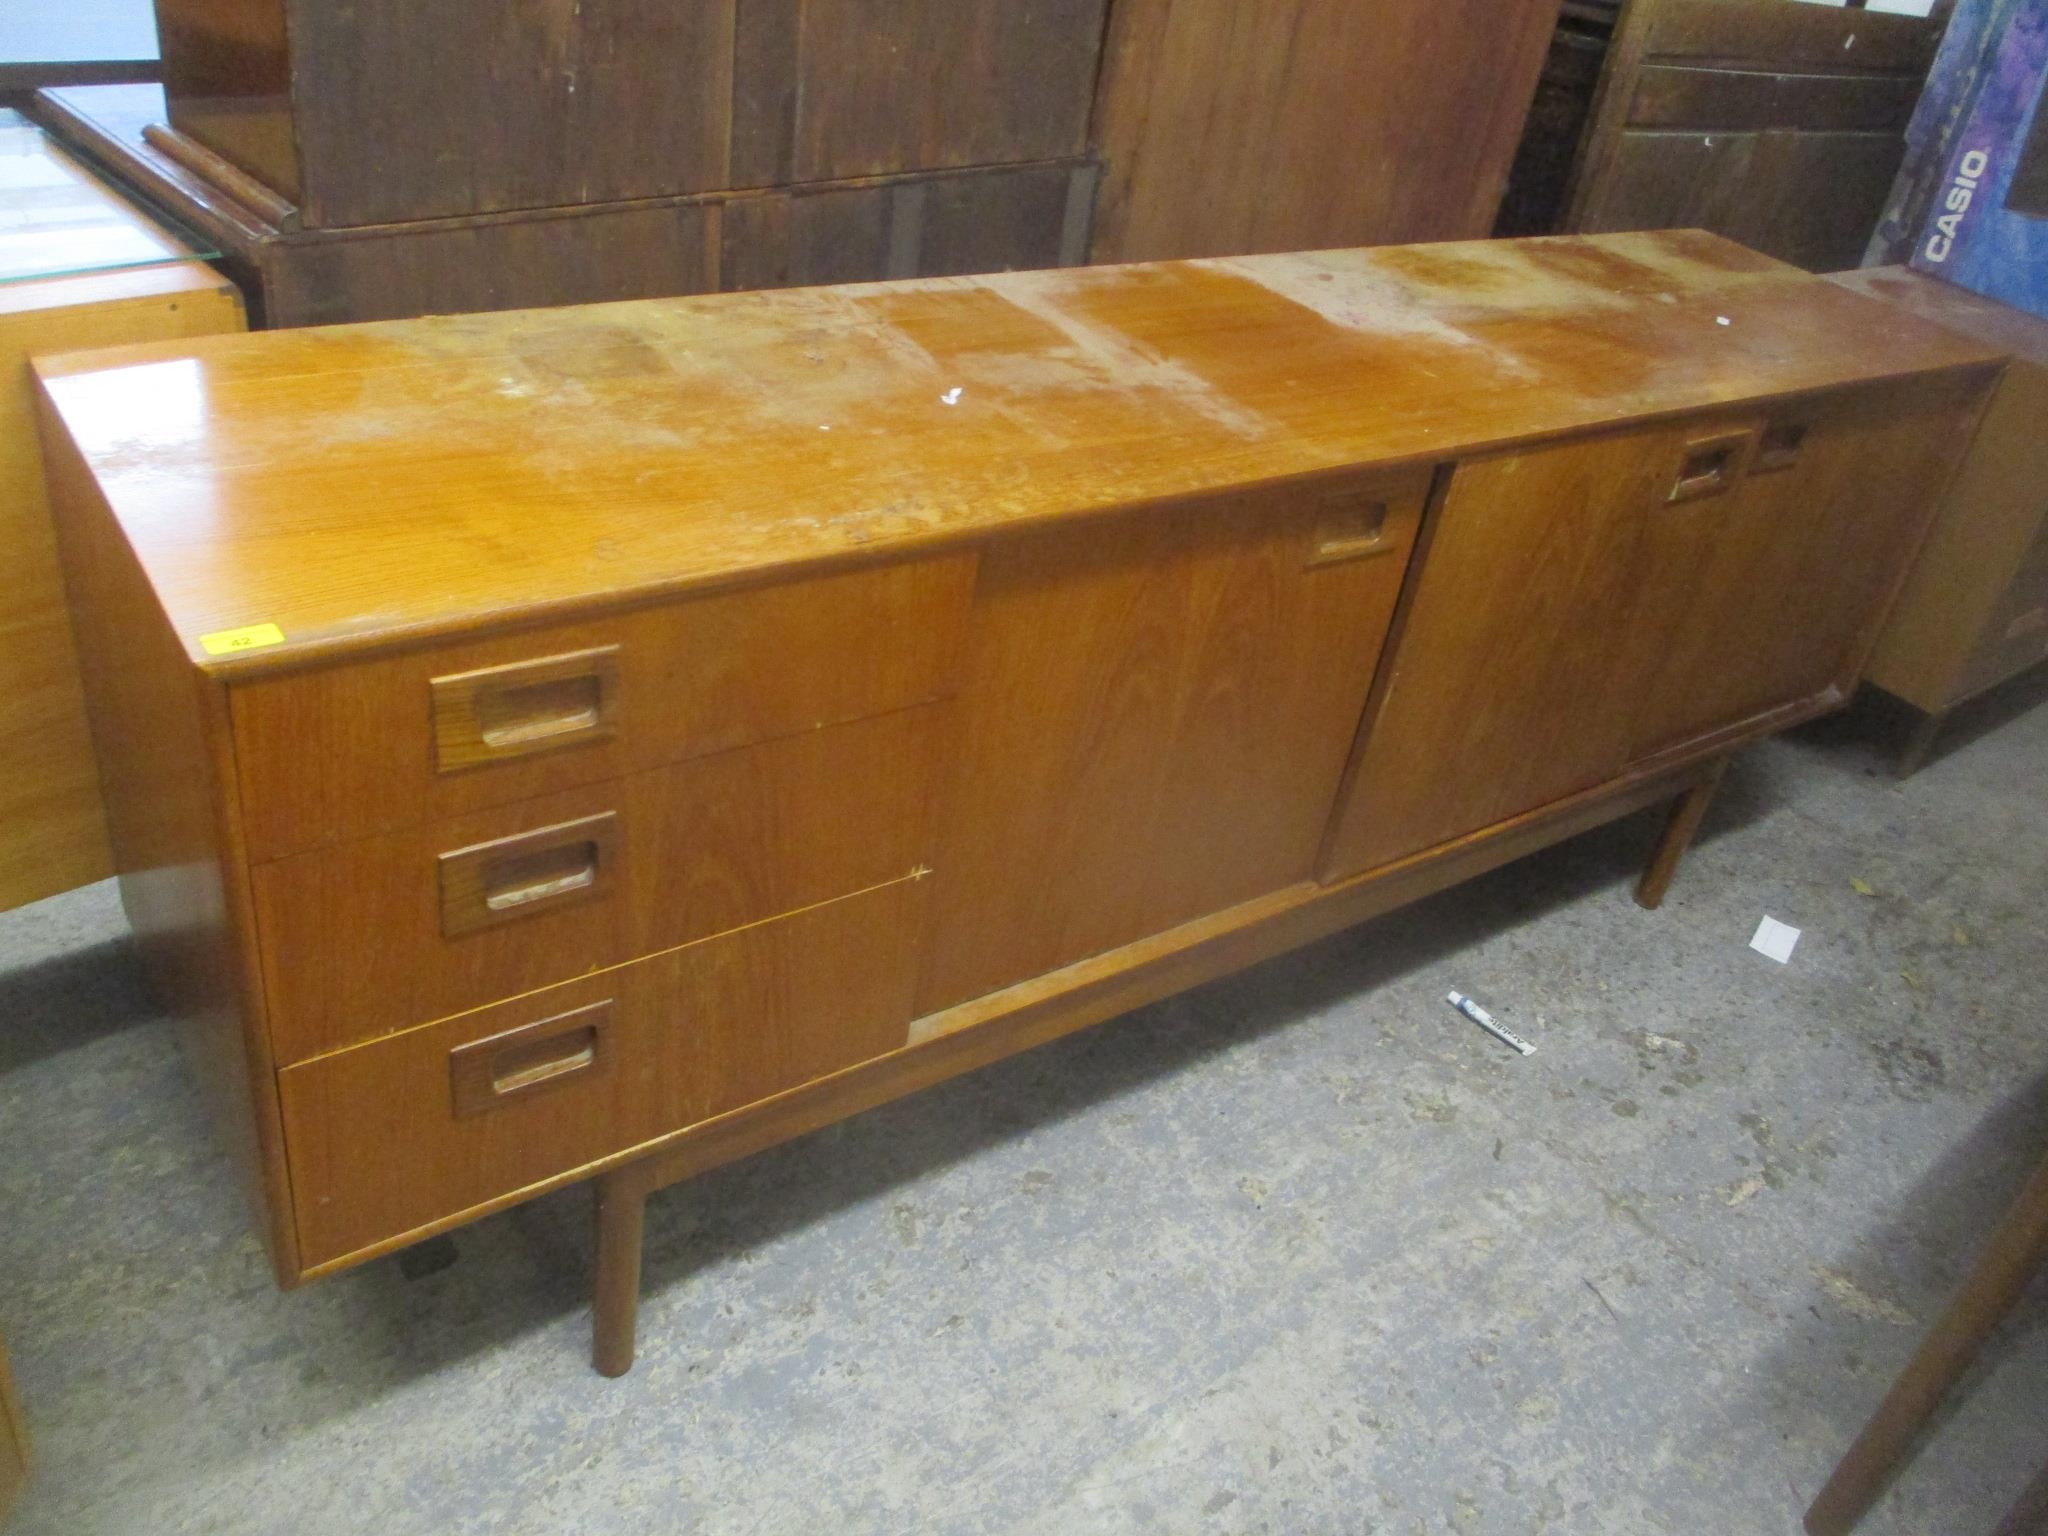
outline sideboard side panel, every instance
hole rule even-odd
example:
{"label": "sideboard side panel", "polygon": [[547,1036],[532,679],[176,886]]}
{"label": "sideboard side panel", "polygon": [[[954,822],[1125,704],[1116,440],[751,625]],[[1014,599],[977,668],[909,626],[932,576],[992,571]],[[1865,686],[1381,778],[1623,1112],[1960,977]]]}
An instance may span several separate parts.
{"label": "sideboard side panel", "polygon": [[231,773],[227,771],[227,703],[222,685],[202,676],[186,657],[86,467],[44,401],[45,460],[121,898],[151,987],[163,1007],[179,1019],[192,1069],[237,1163],[281,1283],[295,1283],[299,1273],[275,1088],[250,961],[255,954]]}

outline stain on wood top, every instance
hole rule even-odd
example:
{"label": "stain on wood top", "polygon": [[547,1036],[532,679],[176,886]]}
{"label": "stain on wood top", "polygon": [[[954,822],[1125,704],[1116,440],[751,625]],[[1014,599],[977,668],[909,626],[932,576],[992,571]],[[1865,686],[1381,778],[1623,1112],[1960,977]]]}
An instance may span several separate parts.
{"label": "stain on wood top", "polygon": [[[799,565],[875,558],[1061,518],[1361,465],[1424,462],[1649,417],[1911,373],[1995,364],[1998,352],[1703,233],[1667,232],[1267,256],[675,299],[254,334],[44,360],[38,372],[198,666],[236,674],[322,660],[341,653],[757,578]],[[203,655],[200,635],[275,623],[285,642],[228,658]]]}

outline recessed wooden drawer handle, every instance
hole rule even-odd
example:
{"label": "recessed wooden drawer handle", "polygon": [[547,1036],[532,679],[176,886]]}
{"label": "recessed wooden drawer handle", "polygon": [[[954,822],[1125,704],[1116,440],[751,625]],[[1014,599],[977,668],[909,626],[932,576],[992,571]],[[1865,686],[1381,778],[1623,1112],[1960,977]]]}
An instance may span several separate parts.
{"label": "recessed wooden drawer handle", "polygon": [[1789,469],[1798,463],[1808,429],[1803,422],[1776,422],[1766,427],[1761,434],[1751,466],[1751,473],[1767,473]]}
{"label": "recessed wooden drawer handle", "polygon": [[1732,487],[1744,470],[1756,435],[1754,430],[1740,430],[1695,439],[1687,443],[1675,481],[1666,499],[1667,505],[1721,494]]}
{"label": "recessed wooden drawer handle", "polygon": [[431,679],[430,685],[438,770],[451,772],[541,752],[604,741],[617,733],[618,646],[610,646]]}
{"label": "recessed wooden drawer handle", "polygon": [[1396,546],[1387,538],[1389,509],[1386,501],[1352,496],[1330,497],[1317,523],[1314,549],[1309,563],[1312,567],[1386,553]]}
{"label": "recessed wooden drawer handle", "polygon": [[619,846],[616,812],[609,812],[440,854],[438,860],[443,934],[450,937],[606,894],[613,881]]}
{"label": "recessed wooden drawer handle", "polygon": [[461,1118],[496,1108],[516,1098],[589,1077],[601,1069],[608,1060],[606,1045],[614,1004],[608,999],[452,1049],[448,1060],[454,1113]]}

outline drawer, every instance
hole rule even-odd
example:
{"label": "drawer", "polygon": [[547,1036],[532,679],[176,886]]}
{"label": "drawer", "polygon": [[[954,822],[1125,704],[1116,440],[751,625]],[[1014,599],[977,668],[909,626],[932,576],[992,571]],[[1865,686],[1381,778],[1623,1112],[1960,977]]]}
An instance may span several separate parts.
{"label": "drawer", "polygon": [[274,1056],[288,1064],[897,879],[927,862],[927,813],[942,718],[952,705],[942,703],[810,732],[268,863],[252,871]]}
{"label": "drawer", "polygon": [[613,617],[249,682],[233,688],[231,707],[242,812],[251,859],[262,861],[421,823],[950,696],[974,577],[974,556],[961,554],[680,601]]}
{"label": "drawer", "polygon": [[558,1178],[625,1149],[902,1047],[910,1019],[917,939],[929,880],[914,878],[283,1070],[278,1074],[288,1162],[303,1262],[313,1268]]}

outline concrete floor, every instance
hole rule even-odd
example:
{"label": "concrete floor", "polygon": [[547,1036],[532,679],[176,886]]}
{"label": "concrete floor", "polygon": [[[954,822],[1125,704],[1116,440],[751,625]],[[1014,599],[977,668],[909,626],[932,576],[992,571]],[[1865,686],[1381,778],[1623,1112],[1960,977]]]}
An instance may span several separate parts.
{"label": "concrete floor", "polygon": [[[616,1384],[586,1367],[586,1196],[571,1190],[463,1231],[458,1265],[412,1281],[390,1260],[287,1296],[274,1291],[160,1018],[139,991],[108,887],[0,918],[0,1312],[41,1456],[16,1532],[1053,1532],[1786,1533],[2048,1140],[2048,707],[2039,681],[1961,725],[1953,749],[1903,788],[1886,778],[1867,721],[1830,722],[1745,757],[1663,913],[1636,910],[1626,884],[1653,827],[1639,817],[1335,940],[669,1192],[653,1206],[640,1366]],[[2048,1451],[2048,1297],[2035,1293],[1966,1397],[1865,1530],[1890,1535],[1986,1531]],[[1443,1005],[1448,986],[1469,990],[1542,1048],[1517,1058]],[[1805,930],[1789,967],[1746,948],[1765,912]]]}

